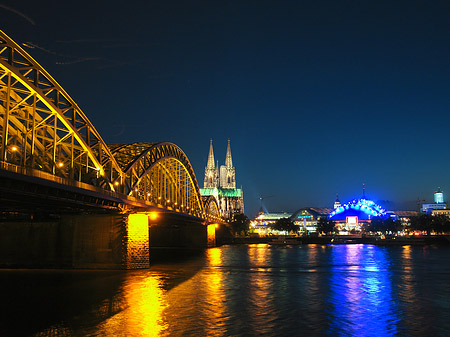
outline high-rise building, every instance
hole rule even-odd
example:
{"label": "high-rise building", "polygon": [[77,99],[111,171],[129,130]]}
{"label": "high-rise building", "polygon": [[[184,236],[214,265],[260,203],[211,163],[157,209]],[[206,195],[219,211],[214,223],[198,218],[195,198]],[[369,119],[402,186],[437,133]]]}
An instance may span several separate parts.
{"label": "high-rise building", "polygon": [[434,202],[438,204],[444,203],[444,197],[443,193],[440,189],[440,187],[438,187],[438,190],[434,192]]}
{"label": "high-rise building", "polygon": [[230,140],[228,140],[228,144],[225,162],[225,165],[221,165],[219,170],[219,165],[214,163],[214,153],[211,139],[207,164],[205,168],[204,188],[200,190],[202,196],[207,196],[211,195],[215,196],[218,201],[221,214],[225,219],[230,219],[234,213],[244,213],[243,191],[242,188],[236,188],[235,168],[233,165],[231,151]]}
{"label": "high-rise building", "polygon": [[440,210],[447,209],[447,205],[444,201],[444,197],[443,193],[438,186],[438,190],[434,192],[434,203],[430,204],[422,204],[421,212],[429,214],[432,214],[433,210]]}

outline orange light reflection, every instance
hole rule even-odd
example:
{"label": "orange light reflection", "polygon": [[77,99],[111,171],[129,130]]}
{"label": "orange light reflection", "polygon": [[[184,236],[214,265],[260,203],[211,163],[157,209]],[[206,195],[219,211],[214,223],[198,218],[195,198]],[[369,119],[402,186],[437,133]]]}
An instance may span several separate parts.
{"label": "orange light reflection", "polygon": [[168,324],[163,320],[162,313],[167,306],[161,281],[158,277],[148,276],[138,277],[132,274],[129,280],[131,283],[125,285],[124,291],[127,308],[107,320],[97,328],[96,335],[105,336],[159,336],[168,328]]}

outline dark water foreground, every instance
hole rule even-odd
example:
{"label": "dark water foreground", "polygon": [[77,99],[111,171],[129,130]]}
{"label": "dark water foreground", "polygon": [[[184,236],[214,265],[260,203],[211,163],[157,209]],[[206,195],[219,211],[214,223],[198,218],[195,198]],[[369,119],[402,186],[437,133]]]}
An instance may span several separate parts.
{"label": "dark water foreground", "polygon": [[2,306],[0,336],[267,336],[450,336],[450,247],[423,246],[319,245],[285,246],[277,247],[261,244],[230,246],[210,249],[197,256],[180,258],[180,262],[174,261],[153,265],[151,269],[131,272],[117,271],[0,270],[0,283],[2,291]]}

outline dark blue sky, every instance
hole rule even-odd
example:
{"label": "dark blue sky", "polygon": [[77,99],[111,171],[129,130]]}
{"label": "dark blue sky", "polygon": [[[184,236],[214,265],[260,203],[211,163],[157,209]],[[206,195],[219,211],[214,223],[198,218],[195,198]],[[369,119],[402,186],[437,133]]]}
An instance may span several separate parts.
{"label": "dark blue sky", "polygon": [[434,190],[439,186],[450,194],[450,156],[447,152],[450,138],[450,1],[218,1],[60,1],[0,1],[0,28],[18,43],[28,43],[26,49],[62,85],[88,116],[107,143],[170,141],[180,146],[188,156],[201,186],[211,137],[214,142],[216,159],[224,163],[227,141],[230,137],[238,184],[243,186],[247,214],[252,217],[259,209],[259,195],[274,195],[265,201],[269,211],[289,211],[308,206],[331,207],[337,192],[343,201],[359,196],[364,182],[368,195],[375,200],[392,200],[401,208],[419,198],[431,201]]}

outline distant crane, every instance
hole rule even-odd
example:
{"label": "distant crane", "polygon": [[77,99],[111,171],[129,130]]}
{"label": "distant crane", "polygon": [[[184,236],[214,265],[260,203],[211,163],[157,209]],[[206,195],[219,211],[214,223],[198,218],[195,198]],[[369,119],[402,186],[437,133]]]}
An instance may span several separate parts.
{"label": "distant crane", "polygon": [[269,198],[274,197],[274,195],[269,195],[271,196],[261,196],[258,198],[260,201],[260,207],[259,214],[265,214],[269,213],[266,207],[263,202],[263,200]]}

